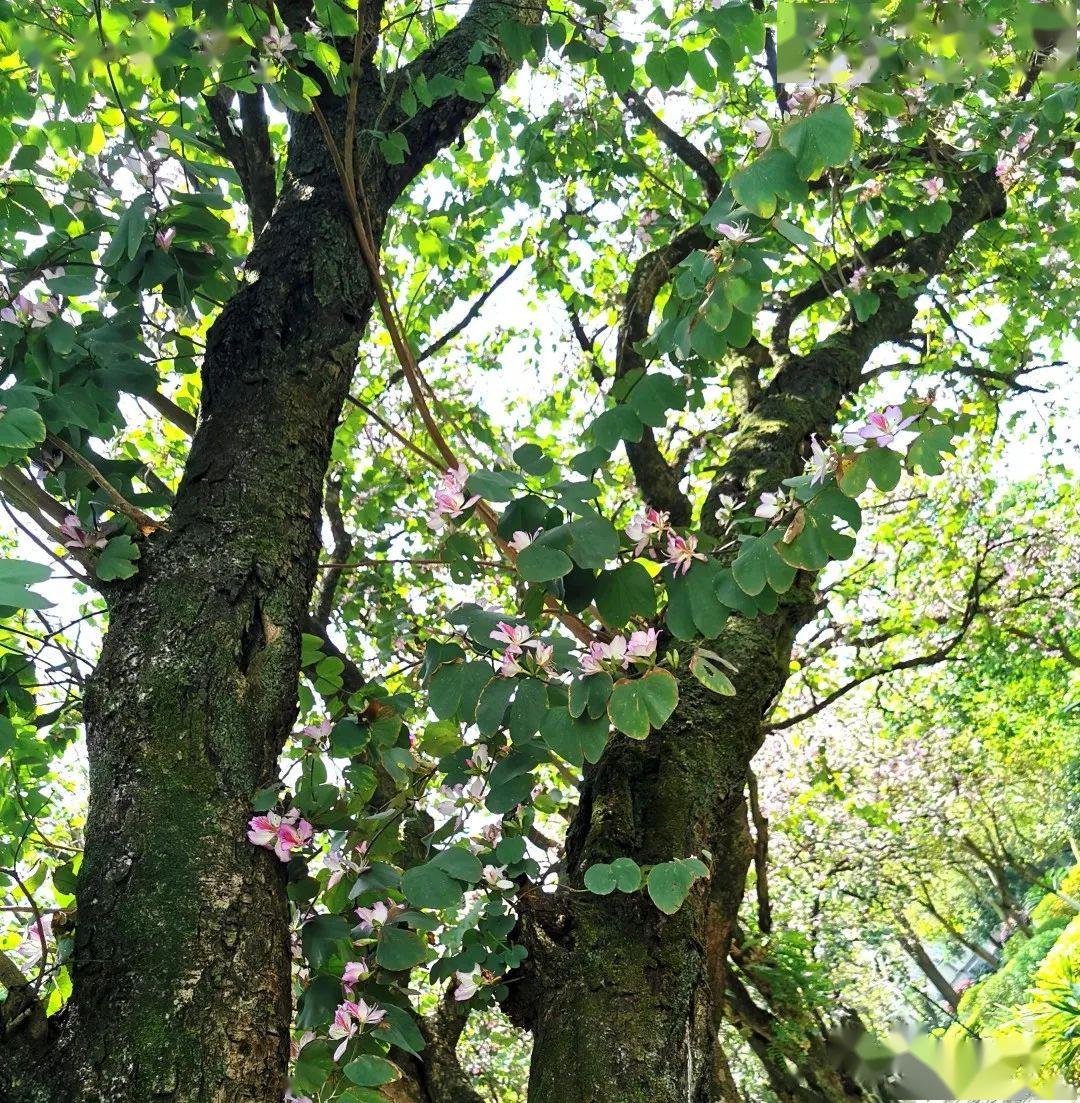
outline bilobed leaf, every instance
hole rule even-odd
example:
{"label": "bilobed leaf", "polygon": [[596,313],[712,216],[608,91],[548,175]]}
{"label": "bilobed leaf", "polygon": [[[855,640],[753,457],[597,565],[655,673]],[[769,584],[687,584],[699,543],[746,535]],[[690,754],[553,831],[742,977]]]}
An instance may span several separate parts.
{"label": "bilobed leaf", "polygon": [[563,577],[573,568],[573,562],[566,553],[558,549],[535,542],[526,547],[517,557],[517,570],[525,580],[535,582],[549,581]]}
{"label": "bilobed leaf", "polygon": [[691,673],[707,688],[719,694],[726,696],[736,696],[736,690],[733,684],[717,663],[712,660],[717,657],[713,653],[699,649],[691,659],[689,666]]}
{"label": "bilobed leaf", "polygon": [[47,580],[51,575],[51,568],[28,561],[16,559],[2,559],[0,563],[0,606],[40,609],[51,607],[52,603],[41,595],[33,592],[29,587]]}
{"label": "bilobed leaf", "polygon": [[428,957],[428,946],[419,934],[401,927],[384,927],[380,933],[376,955],[377,963],[390,971],[399,971],[412,968]]}
{"label": "bilobed leaf", "polygon": [[780,131],[780,143],[795,159],[796,170],[803,179],[815,180],[825,168],[846,164],[852,152],[855,133],[853,120],[843,105],[834,103],[822,107],[805,117],[795,117]]}
{"label": "bilobed leaf", "polygon": [[766,153],[734,176],[731,181],[732,192],[738,202],[759,217],[770,218],[776,213],[781,200],[796,202],[805,199],[808,193],[806,185],[797,172],[795,159],[787,150],[775,149]]}
{"label": "bilobed leaf", "polygon": [[460,883],[443,870],[429,862],[409,869],[402,874],[401,884],[402,890],[410,902],[419,908],[442,909],[457,905],[463,899],[463,889]]}
{"label": "bilobed leaf", "polygon": [[598,895],[608,895],[616,889],[616,878],[611,866],[605,863],[598,863],[589,867],[586,871],[583,879],[585,887],[592,893]]}
{"label": "bilobed leaf", "polygon": [[671,861],[658,864],[650,870],[647,881],[647,891],[654,904],[666,914],[675,914],[684,903],[695,880],[708,874],[708,869],[700,860],[691,858]]}
{"label": "bilobed leaf", "polygon": [[442,870],[456,878],[471,883],[477,883],[482,878],[482,867],[479,860],[466,846],[459,845],[450,847],[432,858],[431,865]]}
{"label": "bilobed leaf", "polygon": [[43,420],[36,411],[27,407],[13,407],[0,413],[0,466],[4,466],[25,455],[34,447],[45,439],[46,429]]}
{"label": "bilobed leaf", "polygon": [[608,571],[601,571],[595,582],[594,600],[602,618],[609,627],[617,629],[622,627],[633,617],[651,618],[656,613],[655,588],[652,579],[645,567],[635,561]]}
{"label": "bilobed leaf", "polygon": [[678,701],[678,685],[672,674],[665,670],[655,669],[638,679],[618,681],[615,686],[608,704],[608,713],[612,722],[617,729],[632,738],[646,739],[651,728],[660,728],[675,709]]}
{"label": "bilobed leaf", "polygon": [[603,412],[592,422],[587,431],[597,445],[610,452],[623,440],[634,442],[641,441],[644,429],[641,419],[633,409],[625,405],[619,405]]}
{"label": "bilobed leaf", "polygon": [[636,862],[628,857],[620,857],[613,860],[610,864],[611,870],[615,877],[615,884],[619,891],[626,893],[637,891],[641,887],[642,871]]}
{"label": "bilobed leaf", "polygon": [[585,760],[595,763],[601,757],[609,735],[609,722],[606,714],[596,719],[586,715],[575,718],[566,709],[559,707],[548,712],[541,730],[541,735],[545,743],[558,755],[573,765],[581,767]]}
{"label": "bilobed leaf", "polygon": [[132,577],[137,569],[135,563],[140,557],[141,553],[130,537],[125,534],[111,539],[97,557],[95,563],[95,572],[102,581],[110,581]]}
{"label": "bilobed leaf", "polygon": [[369,1087],[377,1087],[391,1082],[398,1079],[401,1074],[397,1066],[384,1058],[368,1054],[364,1054],[346,1065],[344,1070],[346,1078],[359,1085]]}

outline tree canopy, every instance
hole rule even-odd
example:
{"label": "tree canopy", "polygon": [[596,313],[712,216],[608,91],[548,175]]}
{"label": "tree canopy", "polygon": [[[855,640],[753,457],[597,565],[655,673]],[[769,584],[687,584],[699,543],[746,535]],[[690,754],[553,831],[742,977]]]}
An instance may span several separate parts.
{"label": "tree canopy", "polygon": [[15,0],[0,7],[0,541],[0,1100],[496,1103],[892,1100],[904,1081],[883,1040],[897,1017],[919,1023],[939,1047],[980,1039],[1013,1055],[955,1092],[1080,1080],[1077,693],[1080,520],[1076,457],[1077,105],[1075,12],[1036,2],[810,4],[376,0],[178,5],[150,0]]}

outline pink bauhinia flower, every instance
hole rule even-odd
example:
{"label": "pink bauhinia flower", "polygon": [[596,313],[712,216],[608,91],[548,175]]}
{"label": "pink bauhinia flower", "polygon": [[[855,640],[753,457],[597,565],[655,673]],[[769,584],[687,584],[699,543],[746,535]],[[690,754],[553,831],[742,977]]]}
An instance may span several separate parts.
{"label": "pink bauhinia flower", "polygon": [[582,672],[589,675],[604,671],[604,663],[609,656],[604,644],[599,641],[592,641],[580,661]]}
{"label": "pink bauhinia flower", "polygon": [[397,905],[389,901],[377,901],[369,907],[357,907],[354,912],[363,926],[372,930],[384,925],[398,913]]}
{"label": "pink bauhinia flower", "polygon": [[454,999],[460,1002],[468,1001],[479,989],[478,979],[480,970],[475,969],[468,973],[457,972],[455,975],[457,982],[454,992]]}
{"label": "pink bauhinia flower", "polygon": [[640,555],[649,544],[654,537],[659,537],[667,529],[669,521],[669,514],[665,511],[660,511],[650,507],[644,511],[632,517],[625,530],[630,539],[636,542],[635,555]]}
{"label": "pink bauhinia flower", "polygon": [[448,520],[455,520],[480,499],[479,494],[466,499],[464,489],[468,476],[467,469],[461,464],[454,468],[447,469],[435,491],[434,498],[435,505],[428,518],[432,530],[439,531],[446,526]]}
{"label": "pink bauhinia flower", "polygon": [[543,530],[539,528],[531,534],[523,530],[515,530],[513,537],[509,543],[510,546],[515,552],[520,553],[532,543]]}
{"label": "pink bauhinia flower", "polygon": [[808,470],[811,475],[811,483],[823,482],[826,477],[835,470],[838,458],[833,448],[823,446],[815,434],[811,438],[811,457],[808,463]]}
{"label": "pink bauhinia flower", "polygon": [[504,644],[508,648],[519,654],[521,650],[531,639],[531,631],[527,625],[513,625],[506,622],[498,622],[495,630],[490,635],[491,639]]}
{"label": "pink bauhinia flower", "polygon": [[305,726],[301,733],[306,737],[319,741],[326,739],[330,734],[333,727],[333,723],[329,718],[325,718],[319,724]]}
{"label": "pink bauhinia flower", "polygon": [[761,241],[761,237],[752,234],[745,223],[739,224],[731,224],[721,223],[715,226],[715,230],[735,246]]}
{"label": "pink bauhinia flower", "polygon": [[545,672],[549,670],[553,657],[554,650],[552,645],[544,644],[538,641],[533,642],[535,663],[538,672]]}
{"label": "pink bauhinia flower", "polygon": [[525,672],[519,661],[522,653],[520,649],[512,648],[508,648],[501,658],[499,666],[499,674],[503,677],[508,678],[512,678]]}
{"label": "pink bauhinia flower", "polygon": [[155,245],[164,252],[169,252],[173,241],[176,235],[176,227],[169,227],[155,232]]}
{"label": "pink bauhinia flower", "polygon": [[636,631],[632,633],[627,644],[626,655],[632,659],[647,659],[655,655],[658,641],[658,633],[654,627],[644,631]]}
{"label": "pink bauhinia flower", "polygon": [[253,817],[249,822],[248,839],[255,845],[273,850],[281,862],[289,862],[293,851],[300,850],[310,841],[313,831],[310,823],[299,817],[298,810],[292,809],[283,815],[270,812],[266,814]]}
{"label": "pink bauhinia flower", "polygon": [[65,536],[64,545],[71,549],[95,550],[104,548],[108,541],[103,537],[87,533],[76,515],[68,515],[60,526],[61,533]]}
{"label": "pink bauhinia flower", "polygon": [[772,128],[766,119],[759,117],[754,117],[744,122],[744,129],[748,134],[754,147],[758,149],[763,149],[769,146],[772,140]]}
{"label": "pink bauhinia flower", "polygon": [[871,441],[880,447],[884,447],[891,443],[899,433],[918,418],[918,413],[903,419],[900,407],[893,405],[882,410],[870,413],[863,425],[844,431],[843,438],[846,443],[857,446]]}
{"label": "pink bauhinia flower", "polygon": [[483,867],[483,878],[486,883],[491,886],[503,890],[513,888],[513,883],[503,876],[506,867],[498,867],[491,865]]}
{"label": "pink bauhinia flower", "polygon": [[848,288],[855,292],[859,292],[864,289],[869,275],[869,269],[865,266],[860,266],[853,271],[851,276],[848,281]]}
{"label": "pink bauhinia flower", "polygon": [[697,539],[694,535],[683,537],[673,533],[668,535],[667,560],[673,568],[675,574],[682,573],[687,573],[694,560],[706,561],[706,556],[696,551]]}
{"label": "pink bauhinia flower", "polygon": [[272,24],[263,39],[263,48],[268,57],[277,60],[283,60],[284,54],[296,48],[289,30],[282,31]]}
{"label": "pink bauhinia flower", "polygon": [[754,516],[766,520],[771,520],[783,513],[790,503],[788,497],[779,491],[776,492],[763,492],[760,501],[754,512]]}
{"label": "pink bauhinia flower", "polygon": [[940,176],[919,181],[931,201],[937,200],[942,194],[945,188],[944,181]]}
{"label": "pink bauhinia flower", "polygon": [[350,989],[361,981],[368,978],[372,972],[365,959],[361,959],[357,961],[350,961],[345,964],[342,977],[342,984],[346,989]]}

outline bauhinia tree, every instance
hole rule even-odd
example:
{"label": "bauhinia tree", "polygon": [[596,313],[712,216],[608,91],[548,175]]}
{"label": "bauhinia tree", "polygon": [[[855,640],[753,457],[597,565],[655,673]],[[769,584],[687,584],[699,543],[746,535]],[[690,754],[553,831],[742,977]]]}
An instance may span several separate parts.
{"label": "bauhinia tree", "polygon": [[[620,5],[523,2],[195,5],[63,0],[4,9],[0,205],[6,289],[0,324],[0,485],[18,548],[0,571],[5,630],[1,875],[39,950],[34,963],[0,956],[0,1096],[15,1103],[63,1100],[278,1101],[477,1100],[454,1050],[471,1012],[498,1004],[532,1037],[530,1101],[738,1099],[718,1037],[724,1021],[745,1022],[744,982],[756,972],[734,939],[753,847],[744,794],[799,631],[820,613],[818,572],[855,551],[863,497],[941,470],[965,433],[990,433],[999,404],[1053,373],[1074,315],[1076,97],[1069,19],[1050,5]],[[860,1098],[860,1083],[825,1067],[817,1040],[811,1069],[767,1055],[794,1098]],[[85,732],[89,810],[57,836],[58,796],[79,730]],[[996,580],[974,578],[972,614]]]}

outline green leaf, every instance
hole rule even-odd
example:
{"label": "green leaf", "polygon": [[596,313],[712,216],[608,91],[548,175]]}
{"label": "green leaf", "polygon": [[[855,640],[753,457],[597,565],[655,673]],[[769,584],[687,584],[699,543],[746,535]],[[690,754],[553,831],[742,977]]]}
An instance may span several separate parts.
{"label": "green leaf", "polygon": [[377,1087],[397,1080],[401,1074],[397,1066],[385,1059],[374,1055],[364,1054],[347,1064],[344,1069],[345,1076],[354,1083],[367,1087]]}
{"label": "green leaf", "polygon": [[463,889],[460,883],[446,872],[429,862],[409,869],[402,874],[401,887],[409,901],[417,907],[438,910],[456,906],[463,899]]}
{"label": "green leaf", "polygon": [[678,685],[672,674],[665,670],[654,669],[639,679],[621,680],[615,684],[608,706],[609,717],[616,728],[631,738],[646,739],[651,729],[661,727],[675,709],[678,701]]}
{"label": "green leaf", "polygon": [[807,181],[817,179],[825,168],[843,165],[847,162],[853,149],[855,132],[853,120],[844,105],[834,103],[823,107],[803,118],[794,118],[780,131],[780,144],[795,158],[796,172]]}
{"label": "green leaf", "polygon": [[568,551],[573,561],[583,568],[600,568],[619,553],[620,543],[618,534],[611,522],[595,513],[588,513],[568,525],[566,530],[571,539]]}
{"label": "green leaf", "polygon": [[547,711],[547,692],[545,683],[535,678],[529,677],[515,680],[516,692],[510,711],[509,729],[512,738],[516,744],[526,740],[538,731]]}
{"label": "green leaf", "polygon": [[541,731],[542,738],[552,750],[573,765],[580,767],[585,760],[594,763],[600,760],[609,735],[609,723],[606,715],[596,718],[586,716],[572,717],[567,709],[558,708],[550,711],[545,718]]}
{"label": "green leaf", "polygon": [[808,191],[806,185],[797,172],[795,159],[786,150],[771,150],[734,176],[731,181],[731,190],[737,201],[759,217],[770,218],[776,213],[780,200],[799,202],[806,198]]}
{"label": "green leaf", "polygon": [[598,446],[610,452],[623,440],[634,442],[640,441],[644,431],[643,423],[634,410],[625,405],[619,405],[603,412],[588,427],[587,433]]}
{"label": "green leaf", "polygon": [[569,573],[574,563],[566,553],[558,549],[546,546],[534,541],[517,556],[517,569],[523,579],[534,582],[544,582],[560,578]]}
{"label": "green leaf", "polygon": [[941,460],[942,454],[954,452],[952,425],[936,425],[921,433],[918,437],[914,439],[908,449],[907,462],[910,469],[921,468],[927,475],[941,475],[944,470]]}
{"label": "green leaf", "polygon": [[526,472],[536,476],[542,476],[552,469],[555,462],[537,446],[532,444],[526,444],[517,448],[513,454],[514,462]]}
{"label": "green leaf", "polygon": [[28,588],[43,582],[51,577],[51,568],[28,561],[16,559],[2,559],[0,563],[0,606],[19,608],[41,609],[50,607],[53,603]]}
{"label": "green leaf", "polygon": [[673,861],[658,864],[650,870],[647,881],[647,891],[654,904],[666,914],[675,914],[685,901],[695,880],[708,874],[708,868],[697,859],[678,859]]}
{"label": "green leaf", "polygon": [[591,866],[586,870],[583,880],[586,889],[595,895],[608,895],[616,889],[616,877],[610,865],[603,863],[599,863]]}
{"label": "green leaf", "polygon": [[130,537],[125,534],[112,538],[98,556],[95,563],[95,571],[98,577],[104,581],[131,578],[137,571],[135,563],[140,557],[141,553]]}
{"label": "green leaf", "polygon": [[628,893],[636,891],[641,887],[642,877],[642,871],[635,861],[627,857],[620,857],[613,860],[610,867],[615,877],[616,886],[620,892]]}
{"label": "green leaf", "polygon": [[587,714],[594,719],[605,715],[607,703],[613,689],[613,681],[610,675],[603,671],[574,680],[571,684],[569,696],[569,711],[571,716],[577,718]]}
{"label": "green leaf", "polygon": [[466,846],[452,846],[438,854],[431,860],[430,864],[456,878],[469,883],[475,883],[481,880],[482,874],[482,867],[480,862]]}
{"label": "green leaf", "polygon": [[428,955],[428,945],[418,933],[399,927],[384,927],[380,933],[376,955],[377,963],[390,971],[402,971],[413,967],[426,959]]}
{"label": "green leaf", "polygon": [[347,953],[351,950],[351,929],[348,920],[338,915],[319,915],[306,922],[301,931],[301,942],[304,955],[313,969],[317,969],[339,951]]}
{"label": "green leaf", "polygon": [[46,435],[46,427],[40,415],[34,410],[27,407],[12,407],[0,413],[0,465],[5,465],[19,459],[44,440]]}
{"label": "green leaf", "polygon": [[901,457],[889,448],[871,447],[859,452],[852,463],[846,467],[839,481],[840,488],[845,494],[854,497],[862,493],[871,479],[879,489],[887,492],[896,486],[902,474]]}
{"label": "green leaf", "polygon": [[628,397],[628,402],[643,423],[655,427],[664,426],[668,420],[668,411],[672,409],[682,409],[686,400],[686,390],[670,377],[659,373],[653,373],[642,378],[635,384]]}
{"label": "green leaf", "polygon": [[780,532],[773,530],[760,537],[752,538],[743,543],[739,555],[732,564],[731,570],[732,576],[737,584],[747,595],[754,596],[760,593],[770,581],[770,575],[780,581],[786,576],[786,570],[783,574],[777,573],[785,567],[777,553],[775,546],[780,537]]}
{"label": "green leaf", "polygon": [[496,677],[491,680],[483,690],[476,708],[475,721],[481,736],[489,737],[495,734],[503,723],[507,706],[515,688],[516,680],[500,677]]}
{"label": "green leaf", "polygon": [[615,629],[623,627],[633,617],[652,618],[656,612],[656,600],[653,579],[643,565],[635,561],[609,571],[602,571],[596,578],[594,599],[601,617],[608,626]]}
{"label": "green leaf", "polygon": [[725,673],[712,659],[717,657],[711,652],[698,649],[692,658],[689,665],[690,672],[707,688],[716,693],[726,696],[736,696],[736,690],[733,684]]}

